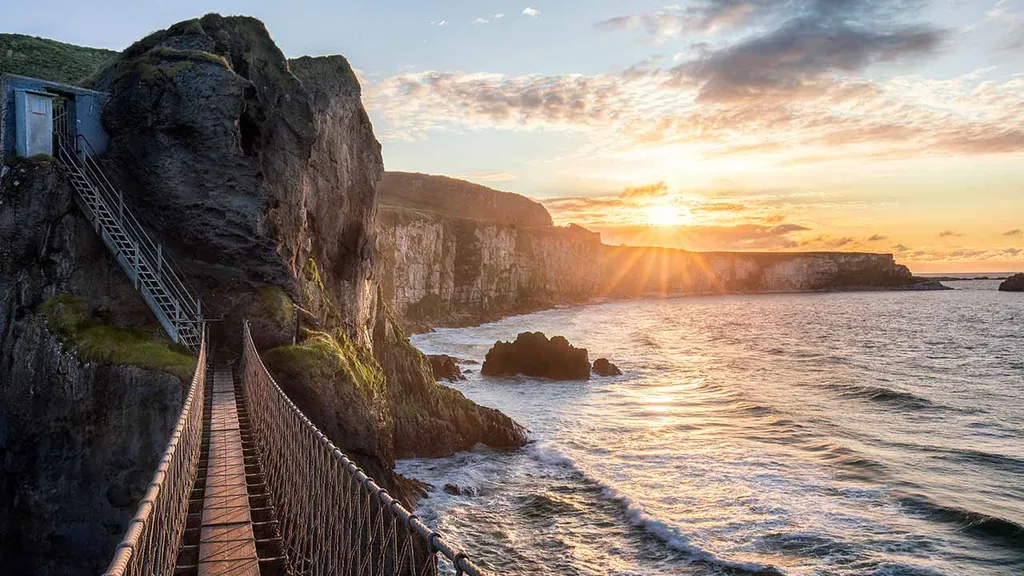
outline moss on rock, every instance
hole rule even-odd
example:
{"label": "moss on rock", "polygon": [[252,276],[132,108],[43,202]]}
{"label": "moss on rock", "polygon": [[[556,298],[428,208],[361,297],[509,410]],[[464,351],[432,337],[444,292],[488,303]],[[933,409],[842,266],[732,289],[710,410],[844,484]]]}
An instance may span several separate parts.
{"label": "moss on rock", "polygon": [[279,347],[266,352],[262,356],[266,364],[273,367],[274,372],[332,383],[337,387],[350,388],[360,393],[363,397],[371,400],[382,391],[383,375],[375,360],[364,350],[354,344],[343,332],[334,337],[326,332],[307,332],[307,338],[299,344]]}
{"label": "moss on rock", "polygon": [[86,300],[69,294],[61,294],[40,304],[39,310],[46,318],[49,329],[59,336],[67,346],[71,346],[82,361],[122,365],[134,365],[142,368],[163,371],[178,377],[183,383],[191,381],[197,361],[180,345],[172,342],[160,333],[138,329],[129,329],[101,323],[93,316]]}

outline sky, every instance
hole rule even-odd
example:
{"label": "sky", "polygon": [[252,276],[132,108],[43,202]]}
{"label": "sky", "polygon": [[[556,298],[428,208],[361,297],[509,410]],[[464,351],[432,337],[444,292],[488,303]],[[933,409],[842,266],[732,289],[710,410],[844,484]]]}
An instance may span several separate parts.
{"label": "sky", "polygon": [[15,3],[0,14],[0,31],[37,35],[83,45],[120,49],[149,32],[207,12],[261,17],[287,56],[344,54],[357,70],[387,169],[450,175],[530,196],[544,203],[558,224],[578,223],[601,233],[606,244],[664,245],[697,250],[823,250],[889,252],[916,272],[1024,271],[1024,0],[697,0],[670,2],[592,0],[442,1],[155,1],[115,0],[80,3],[56,0],[42,10],[30,3]]}

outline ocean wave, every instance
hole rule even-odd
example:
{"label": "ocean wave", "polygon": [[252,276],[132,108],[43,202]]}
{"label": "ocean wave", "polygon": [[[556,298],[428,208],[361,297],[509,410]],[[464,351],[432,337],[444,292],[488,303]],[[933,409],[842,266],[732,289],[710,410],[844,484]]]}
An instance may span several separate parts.
{"label": "ocean wave", "polygon": [[939,521],[956,524],[963,528],[966,532],[998,542],[1016,549],[1024,549],[1024,525],[1018,523],[1008,519],[995,516],[954,506],[943,505],[933,501],[924,495],[905,495],[899,499],[900,503],[908,508],[925,513],[929,518]]}
{"label": "ocean wave", "polygon": [[935,403],[925,398],[909,393],[878,386],[858,385],[833,386],[840,389],[840,397],[864,399],[875,402],[911,409],[930,409],[936,407]]}
{"label": "ocean wave", "polygon": [[903,563],[887,562],[878,566],[870,572],[870,576],[945,576],[945,573],[933,568],[922,566]]}
{"label": "ocean wave", "polygon": [[565,467],[580,475],[581,479],[595,486],[604,499],[616,503],[622,507],[630,523],[656,538],[675,551],[684,553],[693,561],[723,569],[732,574],[759,574],[784,576],[783,572],[773,566],[755,563],[732,561],[724,559],[692,542],[676,528],[665,522],[654,518],[628,496],[612,486],[595,479],[579,468],[569,456],[552,447],[534,443],[531,447],[531,454],[541,462]]}
{"label": "ocean wave", "polygon": [[626,514],[632,524],[657,537],[672,549],[685,553],[695,561],[712,565],[735,572],[751,574],[781,575],[785,574],[773,566],[755,563],[740,562],[723,559],[712,552],[694,544],[674,527],[669,524],[654,518],[645,512],[642,506],[638,505],[628,496],[610,486],[602,485],[602,494],[605,498],[619,503],[625,508]]}

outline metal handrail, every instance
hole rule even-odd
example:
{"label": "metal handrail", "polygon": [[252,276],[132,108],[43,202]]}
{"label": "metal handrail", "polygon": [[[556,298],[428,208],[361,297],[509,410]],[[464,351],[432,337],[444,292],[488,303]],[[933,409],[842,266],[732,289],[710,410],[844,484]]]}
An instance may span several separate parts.
{"label": "metal handrail", "polygon": [[282,538],[286,545],[292,570],[300,574],[430,574],[436,573],[436,553],[450,561],[457,575],[481,576],[481,571],[467,556],[447,544],[440,535],[403,507],[400,502],[378,485],[325,436],[284,393],[266,368],[257,351],[246,320],[243,336],[242,377],[250,419],[269,492],[273,497]]}
{"label": "metal handrail", "polygon": [[162,459],[136,514],[129,524],[125,536],[115,549],[114,556],[103,576],[144,576],[173,574],[182,537],[186,527],[190,494],[197,476],[202,441],[207,351],[207,332],[203,328],[201,345],[194,376],[176,425]]}
{"label": "metal handrail", "polygon": [[184,276],[171,261],[162,255],[162,248],[152,240],[130,210],[124,209],[124,195],[110,181],[94,157],[95,151],[87,139],[82,135],[76,135],[76,143],[83,146],[84,166],[94,181],[100,184],[98,191],[103,193],[107,202],[107,209],[113,212],[111,204],[116,201],[119,210],[116,212],[147,252],[146,256],[151,269],[169,277],[168,287],[176,292],[175,297],[183,302],[190,315],[197,316],[201,315],[201,305],[198,298],[192,295],[198,292],[188,283]]}
{"label": "metal handrail", "polygon": [[[96,219],[102,211],[117,220],[110,230],[103,230],[110,241],[106,243],[116,254],[125,270],[136,282],[136,287],[146,295],[150,304],[171,336],[194,350],[199,346],[200,328],[203,322],[201,300],[193,295],[195,291],[184,278],[184,276],[164,254],[162,246],[155,243],[125,204],[123,194],[113,185],[96,159],[94,149],[84,136],[76,135],[74,147],[64,134],[57,133],[58,156],[75,177],[81,206]],[[115,231],[128,239],[127,247],[113,238]],[[157,282],[155,287],[150,284],[151,280]]]}

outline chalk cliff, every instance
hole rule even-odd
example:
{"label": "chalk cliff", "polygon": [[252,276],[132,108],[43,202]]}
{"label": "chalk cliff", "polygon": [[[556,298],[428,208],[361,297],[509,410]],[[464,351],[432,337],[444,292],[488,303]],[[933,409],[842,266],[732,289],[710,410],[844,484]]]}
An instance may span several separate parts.
{"label": "chalk cliff", "polygon": [[385,298],[412,329],[473,324],[516,314],[603,297],[628,298],[632,297],[723,293],[922,288],[941,288],[940,284],[916,278],[888,254],[840,253],[700,253],[674,249],[606,246],[598,235],[578,226],[555,227],[540,203],[477,185],[458,185],[450,178],[418,174],[386,173],[380,187],[377,226],[378,273]]}

